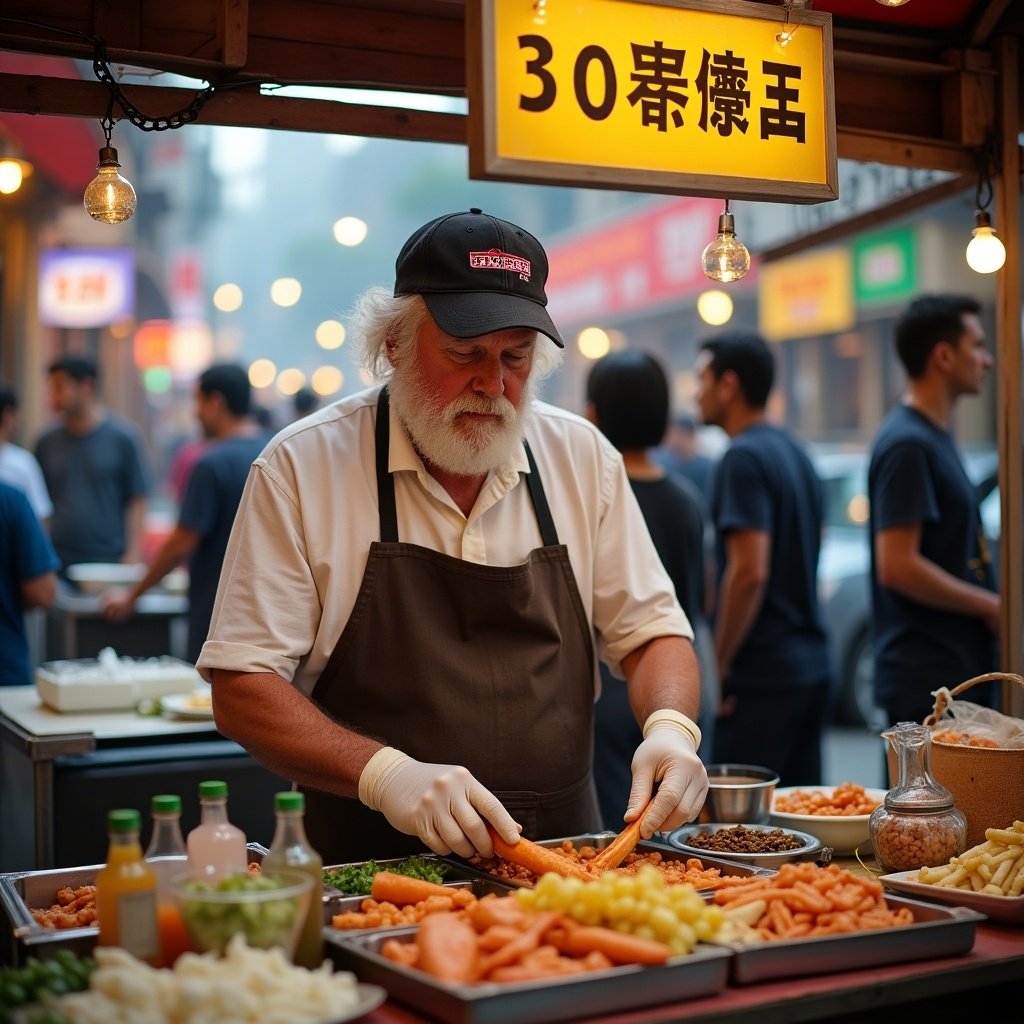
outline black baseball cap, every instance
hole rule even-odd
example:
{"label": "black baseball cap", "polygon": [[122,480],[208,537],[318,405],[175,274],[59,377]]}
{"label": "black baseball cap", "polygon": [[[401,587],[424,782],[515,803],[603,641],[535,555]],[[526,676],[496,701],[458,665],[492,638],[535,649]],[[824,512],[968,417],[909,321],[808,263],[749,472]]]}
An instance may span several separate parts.
{"label": "black baseball cap", "polygon": [[440,216],[417,230],[405,243],[396,261],[395,296],[421,294],[436,324],[452,337],[469,338],[508,328],[528,328],[544,334],[560,347],[565,346],[546,309],[547,299],[544,289],[549,267],[544,249],[532,234],[509,222],[472,208],[468,211]]}

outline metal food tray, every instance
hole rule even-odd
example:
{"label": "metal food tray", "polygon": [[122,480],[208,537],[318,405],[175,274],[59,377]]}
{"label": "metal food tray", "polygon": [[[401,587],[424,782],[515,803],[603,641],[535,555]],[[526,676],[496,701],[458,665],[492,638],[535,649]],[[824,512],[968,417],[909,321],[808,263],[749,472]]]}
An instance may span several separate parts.
{"label": "metal food tray", "polygon": [[340,968],[352,971],[362,980],[385,987],[393,999],[446,1024],[544,1024],[718,994],[725,987],[732,950],[722,947],[699,945],[689,956],[672,958],[664,965],[646,967],[633,965],[533,982],[468,985],[445,983],[419,970],[400,965],[382,956],[379,950],[386,940],[413,941],[417,931],[416,926],[364,933],[345,942],[337,942],[338,931],[327,930],[328,953]]}
{"label": "metal food tray", "polygon": [[963,954],[973,948],[977,922],[985,920],[985,915],[962,907],[942,907],[913,900],[885,895],[886,902],[891,908],[908,907],[914,915],[914,923],[910,925],[826,936],[807,937],[754,944],[738,943],[727,944],[734,954],[730,970],[730,982],[741,985],[786,977],[819,975],[911,961],[935,959]]}
{"label": "metal food tray", "polygon": [[[685,852],[671,846],[666,842],[651,839],[638,842],[634,851],[641,853],[660,853],[664,860],[683,861],[696,858],[700,860],[706,869],[717,868],[722,875],[742,877],[777,875],[776,869],[753,866],[714,856]],[[584,834],[540,841],[536,845],[552,848],[558,847],[568,840],[576,848],[593,845],[598,851],[605,849],[617,836],[611,832],[601,832]],[[475,877],[495,881],[512,888],[526,888],[524,883],[514,880],[501,879],[482,868],[468,863],[456,857],[443,857],[445,862],[470,873]],[[715,889],[706,888],[697,890],[702,893],[711,893]]]}
{"label": "metal food tray", "polygon": [[[482,877],[460,864],[444,861],[440,865],[451,873],[442,884],[448,888],[469,888],[478,898],[489,894],[506,895],[515,888],[509,884],[489,875]],[[324,886],[325,927],[334,932],[338,941],[343,941],[348,937],[361,935],[382,930],[380,926],[362,929],[334,929],[331,923],[333,916],[347,912],[360,911],[363,901],[370,897],[366,895],[347,895],[332,887]],[[374,861],[383,868],[403,862],[404,858],[389,860]],[[354,865],[334,865],[324,870],[335,870],[340,867],[359,866],[364,861]],[[422,859],[441,860],[434,855]]]}
{"label": "metal food tray", "polygon": [[[8,924],[0,938],[0,960],[19,965],[29,955],[45,958],[62,949],[69,949],[81,956],[90,955],[97,943],[98,929],[95,925],[70,929],[49,929],[38,924],[31,913],[30,907],[50,907],[55,901],[55,894],[62,888],[95,884],[96,875],[105,865],[97,864],[70,868],[15,872],[0,874],[0,907]],[[249,862],[261,863],[268,850],[260,844],[250,842],[247,846]]]}

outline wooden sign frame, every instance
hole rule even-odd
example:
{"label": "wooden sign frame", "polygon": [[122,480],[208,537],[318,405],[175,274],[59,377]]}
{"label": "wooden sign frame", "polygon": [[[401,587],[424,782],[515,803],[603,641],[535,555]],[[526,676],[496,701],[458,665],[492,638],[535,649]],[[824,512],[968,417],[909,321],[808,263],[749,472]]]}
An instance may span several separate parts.
{"label": "wooden sign frame", "polygon": [[[556,159],[524,158],[499,151],[502,111],[499,107],[498,47],[516,46],[516,40],[497,39],[498,6],[505,16],[514,2],[541,11],[532,0],[466,0],[466,45],[470,176],[474,178],[585,187],[808,204],[838,198],[838,178],[831,14],[811,11],[793,11],[787,27],[796,32],[821,32],[822,124],[816,125],[824,146],[814,152],[821,155],[824,172],[813,180],[784,180],[722,170],[697,172],[684,166],[668,169],[616,162],[615,166],[586,160],[583,144],[579,161],[564,152]],[[735,0],[622,0],[624,20],[639,5],[688,12],[729,16],[771,23],[772,41],[787,23],[785,9]],[[602,151],[631,152],[629,147],[604,147]],[[553,15],[561,0],[547,0]],[[578,2],[572,5],[577,17],[585,17]],[[605,10],[618,0],[599,0]],[[533,98],[520,94],[520,108]]]}

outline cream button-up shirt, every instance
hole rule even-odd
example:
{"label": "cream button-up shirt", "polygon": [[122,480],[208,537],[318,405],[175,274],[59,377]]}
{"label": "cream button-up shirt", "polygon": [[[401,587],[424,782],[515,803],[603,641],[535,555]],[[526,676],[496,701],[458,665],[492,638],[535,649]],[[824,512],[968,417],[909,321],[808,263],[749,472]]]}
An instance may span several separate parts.
{"label": "cream button-up shirt", "polygon": [[[370,545],[380,539],[375,468],[374,430],[377,387],[329,406],[279,432],[252,466],[227,548],[209,635],[197,665],[206,679],[210,669],[276,673],[310,695],[346,625],[360,587]],[[538,401],[526,430],[561,543],[566,545],[587,618],[593,626],[597,653],[618,674],[623,657],[657,636],[675,635],[692,639],[692,631],[654,547],[617,451],[593,426],[579,416]],[[530,470],[521,447],[513,462],[490,474],[468,518],[427,472],[392,407],[389,469],[394,477],[400,539],[482,565],[520,565],[543,542],[523,474]],[[595,665],[595,695],[600,683]]]}

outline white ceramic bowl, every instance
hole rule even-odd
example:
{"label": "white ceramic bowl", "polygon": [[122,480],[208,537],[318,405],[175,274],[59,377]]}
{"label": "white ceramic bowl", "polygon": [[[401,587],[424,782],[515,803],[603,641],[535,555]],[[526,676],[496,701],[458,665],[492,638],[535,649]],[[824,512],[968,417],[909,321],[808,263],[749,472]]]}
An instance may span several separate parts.
{"label": "white ceramic bowl", "polygon": [[[871,814],[855,815],[817,815],[795,814],[777,811],[775,805],[778,799],[799,791],[819,791],[831,794],[835,787],[821,786],[781,787],[774,792],[770,824],[804,832],[817,837],[826,846],[832,848],[834,854],[841,856],[852,855],[858,847],[869,843],[870,837],[869,820]],[[887,791],[882,789],[865,788],[866,795],[872,800],[882,803]]]}

